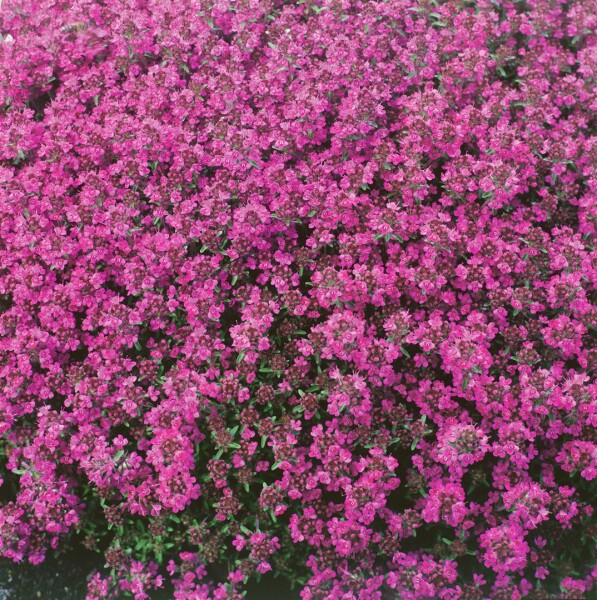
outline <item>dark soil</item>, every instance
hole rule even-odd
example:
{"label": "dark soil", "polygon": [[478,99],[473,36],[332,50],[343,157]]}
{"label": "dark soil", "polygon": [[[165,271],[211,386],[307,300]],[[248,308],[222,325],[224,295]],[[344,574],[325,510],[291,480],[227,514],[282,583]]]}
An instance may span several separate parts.
{"label": "dark soil", "polygon": [[[48,557],[45,562],[38,566],[26,564],[15,564],[0,558],[0,600],[85,600],[87,577],[102,566],[100,557],[96,554],[83,550],[66,552],[59,556]],[[282,579],[271,576],[265,576],[260,583],[251,585],[246,596],[246,600],[299,600],[298,591],[291,591],[289,586]],[[151,595],[152,600],[168,600],[172,598],[172,590],[164,590]]]}

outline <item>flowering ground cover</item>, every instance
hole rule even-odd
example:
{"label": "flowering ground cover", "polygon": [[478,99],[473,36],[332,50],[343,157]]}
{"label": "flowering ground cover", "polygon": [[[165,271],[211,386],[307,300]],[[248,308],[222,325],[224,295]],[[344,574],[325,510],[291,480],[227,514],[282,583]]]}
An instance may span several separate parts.
{"label": "flowering ground cover", "polygon": [[595,598],[597,365],[596,136],[597,9],[592,0],[294,0],[3,0],[0,17],[0,555],[37,564],[56,551],[80,543],[100,553],[106,566],[90,580],[88,598],[149,597],[168,585],[176,599],[238,599],[246,585],[270,571],[297,585],[304,600]]}

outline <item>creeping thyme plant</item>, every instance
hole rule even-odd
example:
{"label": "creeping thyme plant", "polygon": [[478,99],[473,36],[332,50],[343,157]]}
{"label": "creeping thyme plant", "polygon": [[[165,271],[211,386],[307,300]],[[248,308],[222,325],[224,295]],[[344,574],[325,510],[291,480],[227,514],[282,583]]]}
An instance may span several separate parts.
{"label": "creeping thyme plant", "polygon": [[239,599],[248,583],[268,573],[288,578],[306,600],[594,598],[597,476],[597,312],[595,76],[597,69],[597,9],[591,0],[3,0],[0,20],[0,555],[39,564],[48,554],[81,544],[102,554],[106,566],[90,578],[88,598],[151,597],[161,586],[179,600]]}

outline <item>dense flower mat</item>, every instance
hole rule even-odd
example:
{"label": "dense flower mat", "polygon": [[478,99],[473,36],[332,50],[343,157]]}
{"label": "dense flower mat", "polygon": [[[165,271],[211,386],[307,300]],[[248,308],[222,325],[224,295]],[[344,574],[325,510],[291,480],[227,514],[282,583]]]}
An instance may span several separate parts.
{"label": "dense flower mat", "polygon": [[89,597],[146,596],[156,587],[173,584],[176,599],[240,599],[244,583],[271,570],[299,584],[304,599],[590,598],[595,588],[596,404],[597,309],[595,84],[597,11],[592,0],[420,0],[217,0],[3,0],[0,20],[0,554],[39,563],[48,552],[80,542],[104,554],[107,568],[90,581]]}

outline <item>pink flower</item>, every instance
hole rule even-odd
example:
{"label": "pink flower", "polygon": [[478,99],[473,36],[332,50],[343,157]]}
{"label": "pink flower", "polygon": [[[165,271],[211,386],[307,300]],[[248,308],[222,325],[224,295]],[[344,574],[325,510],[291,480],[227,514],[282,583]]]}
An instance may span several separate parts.
{"label": "pink flower", "polygon": [[37,563],[77,538],[103,552],[108,575],[91,578],[88,597],[150,597],[167,579],[176,600],[240,600],[249,581],[271,570],[302,582],[303,599],[380,599],[389,591],[406,600],[493,597],[523,598],[542,588],[580,597],[594,585],[590,538],[594,510],[590,484],[597,474],[597,386],[594,382],[597,268],[594,244],[597,231],[594,107],[596,17],[591,2],[415,2],[411,0],[234,0],[114,0],[65,2],[13,0],[0,14],[0,480],[0,556]]}
{"label": "pink flower", "polygon": [[526,566],[529,547],[525,541],[521,531],[516,525],[506,525],[490,528],[480,536],[480,547],[484,549],[483,560],[486,567],[490,568],[498,573],[502,573],[519,570]]}

